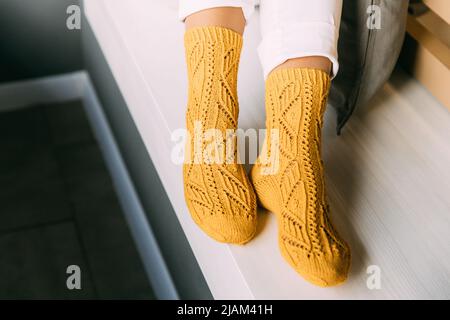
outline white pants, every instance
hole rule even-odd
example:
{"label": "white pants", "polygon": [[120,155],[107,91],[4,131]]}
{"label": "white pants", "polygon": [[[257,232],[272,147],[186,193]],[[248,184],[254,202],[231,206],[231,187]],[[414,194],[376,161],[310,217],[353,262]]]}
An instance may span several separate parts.
{"label": "white pants", "polygon": [[179,0],[179,17],[182,21],[191,14],[205,9],[217,7],[241,7],[247,22],[253,13],[256,5],[260,5],[260,20],[262,40],[258,48],[258,52],[263,69],[265,78],[277,66],[289,59],[310,56],[320,56],[327,57],[332,63],[332,77],[338,73],[337,45],[342,7],[342,0]]}

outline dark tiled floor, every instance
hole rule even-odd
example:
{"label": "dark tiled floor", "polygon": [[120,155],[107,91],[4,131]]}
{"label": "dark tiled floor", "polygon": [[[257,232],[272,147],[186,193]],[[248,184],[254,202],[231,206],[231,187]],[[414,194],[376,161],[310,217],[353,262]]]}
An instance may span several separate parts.
{"label": "dark tiled floor", "polygon": [[[97,298],[89,270],[80,245],[77,239],[77,232],[74,223],[70,221],[57,223],[25,229],[4,234],[0,238],[0,251],[2,255],[0,266],[0,292],[2,298],[40,298],[44,299],[85,298]],[[67,275],[66,270],[69,265],[79,265],[81,272],[81,290],[68,290],[66,286]]]}
{"label": "dark tiled floor", "polygon": [[[60,105],[33,107],[0,114],[0,298],[154,298],[140,261],[100,152],[92,134],[80,102],[74,102]],[[81,267],[81,290],[68,290],[66,286],[66,267],[75,264]]]}

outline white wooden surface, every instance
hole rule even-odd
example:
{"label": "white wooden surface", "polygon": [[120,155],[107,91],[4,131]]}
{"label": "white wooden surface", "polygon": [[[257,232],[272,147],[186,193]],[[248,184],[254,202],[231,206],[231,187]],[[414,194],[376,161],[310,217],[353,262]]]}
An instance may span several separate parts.
{"label": "white wooden surface", "polygon": [[[340,137],[334,134],[335,121],[332,109],[327,111],[324,138],[324,159],[327,175],[327,187],[335,224],[351,245],[353,260],[349,281],[340,287],[323,289],[309,284],[297,275],[281,258],[277,245],[276,222],[273,215],[261,212],[259,232],[256,238],[246,246],[230,246],[216,243],[204,235],[191,220],[184,201],[181,168],[170,161],[170,153],[174,144],[169,137],[173,130],[184,127],[184,114],[186,99],[186,78],[183,43],[183,25],[176,20],[177,1],[135,0],[85,0],[85,6],[88,19],[98,39],[163,183],[205,277],[215,298],[300,299],[322,298],[331,299],[450,298],[450,113],[413,79],[398,71],[369,106],[354,116]],[[255,16],[247,27],[239,77],[240,128],[262,128],[264,123],[264,94],[262,74],[256,54],[256,47],[259,40],[258,22]],[[366,284],[367,277],[366,270],[369,265],[378,265],[381,271],[381,290],[369,290]]]}

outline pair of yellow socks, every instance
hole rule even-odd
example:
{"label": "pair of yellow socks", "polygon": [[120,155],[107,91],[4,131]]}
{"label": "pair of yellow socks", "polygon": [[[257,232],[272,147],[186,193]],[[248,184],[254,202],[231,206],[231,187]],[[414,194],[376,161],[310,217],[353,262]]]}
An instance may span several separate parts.
{"label": "pair of yellow socks", "polygon": [[186,162],[183,167],[185,197],[191,216],[203,231],[216,240],[229,243],[244,244],[254,236],[257,222],[256,199],[277,217],[279,233],[278,238],[280,250],[286,261],[307,280],[317,285],[329,286],[338,284],[346,280],[350,263],[350,251],[348,246],[339,236],[329,221],[320,149],[322,123],[330,82],[329,76],[323,71],[305,68],[290,68],[273,71],[266,81],[267,138],[276,131],[277,143],[272,145],[269,138],[266,147],[268,154],[278,153],[276,171],[266,167],[274,164],[258,159],[251,172],[251,183],[241,163],[237,163],[236,153],[228,155],[223,147],[210,150],[206,140],[195,140],[199,134],[203,137],[207,131],[219,132],[213,138],[223,142],[228,136],[227,130],[236,130],[238,117],[237,74],[243,36],[231,30],[219,27],[201,27],[188,30],[185,35],[186,58],[188,69],[189,85],[186,124],[189,137],[186,147]]}

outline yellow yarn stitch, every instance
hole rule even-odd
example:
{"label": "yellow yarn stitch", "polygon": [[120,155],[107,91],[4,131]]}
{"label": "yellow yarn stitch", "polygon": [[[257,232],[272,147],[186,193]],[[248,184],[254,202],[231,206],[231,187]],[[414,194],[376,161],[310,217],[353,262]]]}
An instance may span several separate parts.
{"label": "yellow yarn stitch", "polygon": [[186,125],[191,137],[186,146],[191,152],[187,154],[183,168],[185,198],[192,217],[202,230],[217,241],[240,244],[247,242],[252,238],[256,230],[256,197],[242,165],[237,163],[236,151],[234,155],[234,160],[223,163],[205,163],[203,156],[207,143],[203,141],[199,152],[195,150],[194,142],[195,124],[200,123],[202,136],[209,129],[218,129],[225,140],[226,134],[225,129],[236,129],[238,116],[237,83],[237,76],[238,66],[242,44],[242,36],[229,29],[218,27],[201,27],[188,30],[185,35],[185,45],[189,84],[188,104],[186,116]]}
{"label": "yellow yarn stitch", "polygon": [[[276,214],[279,231],[279,245],[282,255],[294,269],[310,282],[320,286],[330,286],[339,284],[346,280],[350,263],[350,248],[339,236],[333,227],[328,217],[329,207],[326,201],[323,169],[320,150],[322,122],[330,83],[329,77],[324,71],[304,68],[286,68],[274,71],[269,75],[266,85],[267,136],[271,136],[271,130],[277,129],[279,134],[279,170],[275,174],[265,175],[261,169],[270,164],[264,164],[259,158],[252,170],[252,181],[259,200],[264,207]],[[269,145],[269,152],[277,152]]]}

